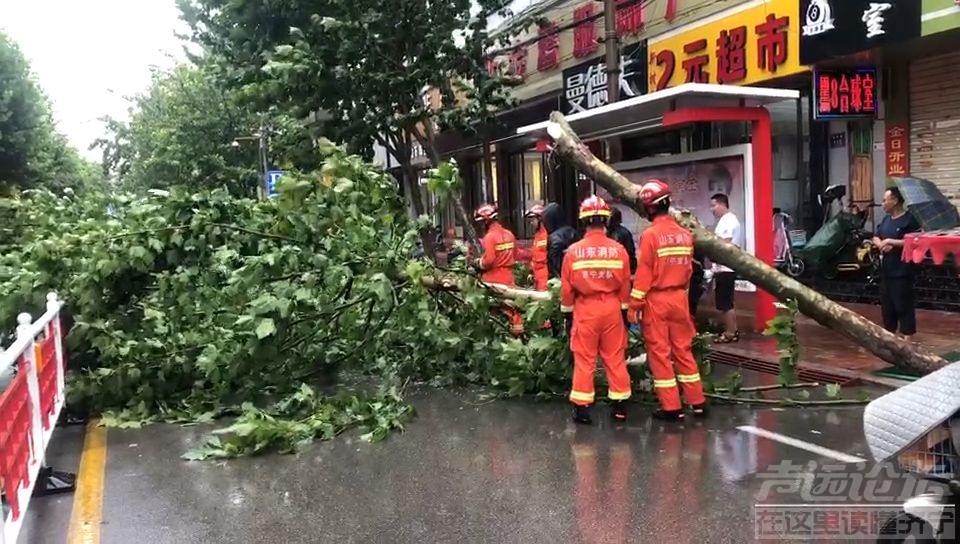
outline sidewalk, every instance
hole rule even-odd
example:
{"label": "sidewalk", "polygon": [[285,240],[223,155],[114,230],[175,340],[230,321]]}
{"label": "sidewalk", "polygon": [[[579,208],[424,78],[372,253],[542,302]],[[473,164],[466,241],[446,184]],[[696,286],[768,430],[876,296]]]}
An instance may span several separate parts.
{"label": "sidewalk", "polygon": [[[858,380],[886,385],[895,385],[900,381],[876,376],[875,372],[895,367],[878,358],[843,335],[820,325],[811,319],[801,315],[796,326],[801,346],[801,366],[811,378],[825,380],[834,375],[839,379],[854,381]],[[756,333],[745,333],[752,329],[753,319],[754,294],[738,292],[736,300],[738,311],[738,321],[743,332],[740,341],[736,343],[714,345],[713,350],[718,362],[749,367],[775,365],[779,358],[775,340]],[[942,355],[955,351],[960,352],[960,314],[929,310],[918,310],[918,332],[915,339],[933,353]],[[875,322],[880,323],[880,309],[878,305],[842,303],[846,307],[865,316]],[[698,317],[719,320],[719,313],[715,310],[712,292],[703,295],[698,312]]]}

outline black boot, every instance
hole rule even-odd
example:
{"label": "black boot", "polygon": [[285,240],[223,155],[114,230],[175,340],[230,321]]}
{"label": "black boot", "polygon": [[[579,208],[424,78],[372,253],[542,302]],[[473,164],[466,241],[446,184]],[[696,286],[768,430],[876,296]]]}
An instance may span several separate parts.
{"label": "black boot", "polygon": [[591,406],[582,406],[576,405],[574,412],[573,419],[576,423],[583,424],[592,424]]}
{"label": "black boot", "polygon": [[684,421],[685,415],[682,410],[670,411],[665,410],[661,409],[657,409],[653,414],[653,418],[665,421]]}
{"label": "black boot", "polygon": [[705,403],[701,404],[692,406],[693,415],[698,418],[704,418],[708,416],[708,411]]}
{"label": "black boot", "polygon": [[627,417],[627,413],[625,403],[622,401],[614,401],[611,412],[611,416],[614,421],[621,422],[625,422]]}

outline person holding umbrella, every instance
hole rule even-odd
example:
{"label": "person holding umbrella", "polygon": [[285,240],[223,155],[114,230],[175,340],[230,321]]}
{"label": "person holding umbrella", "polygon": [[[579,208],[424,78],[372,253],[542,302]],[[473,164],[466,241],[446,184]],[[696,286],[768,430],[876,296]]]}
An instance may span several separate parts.
{"label": "person holding umbrella", "polygon": [[884,192],[882,207],[886,214],[877,227],[873,244],[881,252],[880,279],[880,299],[882,319],[884,328],[893,333],[899,333],[908,340],[916,333],[916,315],[914,286],[915,264],[902,261],[903,243],[904,235],[922,230],[919,222],[906,208],[903,195],[898,187],[892,186]]}

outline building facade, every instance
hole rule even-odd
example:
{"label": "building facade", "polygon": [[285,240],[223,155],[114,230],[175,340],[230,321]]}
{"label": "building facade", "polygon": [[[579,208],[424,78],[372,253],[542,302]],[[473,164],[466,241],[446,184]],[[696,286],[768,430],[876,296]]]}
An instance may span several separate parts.
{"label": "building facade", "polygon": [[[602,3],[594,0],[544,0],[533,5],[512,21],[504,22],[505,29],[518,20],[536,19],[541,23],[514,37],[512,46],[491,53],[487,62],[490,70],[505,70],[523,81],[512,92],[519,106],[500,115],[496,126],[482,127],[474,138],[459,134],[444,134],[439,138],[441,154],[457,159],[465,179],[464,200],[469,208],[484,202],[496,202],[506,223],[522,238],[532,237],[533,233],[523,220],[523,210],[533,203],[556,200],[564,207],[570,220],[574,219],[577,202],[594,190],[591,183],[577,175],[574,169],[551,158],[545,146],[516,136],[516,128],[545,120],[553,111],[572,113],[601,106],[608,102],[604,59]],[[648,93],[647,55],[647,37],[665,33],[744,2],[740,0],[619,0],[616,15],[621,58],[620,99]],[[599,141],[590,143],[596,153],[603,155],[603,147]],[[654,154],[660,149],[655,145],[645,153]]]}
{"label": "building facade", "polygon": [[[955,0],[800,0],[800,10],[805,26],[801,41],[801,61],[810,65],[814,73],[816,126],[828,126],[830,144],[827,171],[830,182],[846,184],[851,202],[861,205],[879,203],[891,177],[914,176],[932,181],[954,205],[960,204],[960,49],[960,3]],[[960,295],[952,268],[925,265],[916,285],[919,305],[948,310],[960,310]],[[872,226],[883,217],[876,207],[870,217]],[[862,298],[870,299],[873,293],[869,290]],[[840,299],[847,294],[830,293]]]}

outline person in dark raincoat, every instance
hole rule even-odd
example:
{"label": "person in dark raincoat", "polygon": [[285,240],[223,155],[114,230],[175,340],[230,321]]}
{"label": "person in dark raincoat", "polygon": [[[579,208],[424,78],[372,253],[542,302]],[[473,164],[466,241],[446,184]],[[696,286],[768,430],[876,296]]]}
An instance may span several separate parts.
{"label": "person in dark raincoat", "polygon": [[627,252],[630,265],[630,275],[636,274],[637,265],[636,248],[633,237],[629,230],[622,223],[623,219],[621,210],[613,206],[611,218],[607,228],[607,236],[623,245]]}
{"label": "person in dark raincoat", "polygon": [[545,207],[542,220],[548,234],[548,258],[547,262],[549,277],[554,278],[560,277],[565,252],[579,237],[577,230],[566,224],[563,211],[557,203],[551,202]]}

